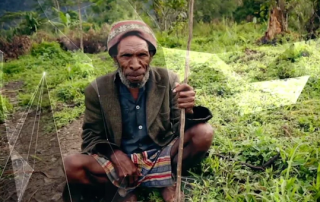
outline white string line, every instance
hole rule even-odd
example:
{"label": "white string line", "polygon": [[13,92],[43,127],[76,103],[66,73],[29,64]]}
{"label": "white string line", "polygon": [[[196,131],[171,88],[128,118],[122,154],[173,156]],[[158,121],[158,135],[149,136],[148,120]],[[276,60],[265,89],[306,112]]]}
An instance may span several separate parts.
{"label": "white string line", "polygon": [[[20,128],[19,133],[16,135],[19,136],[24,124],[26,124],[25,123],[27,116],[29,113],[31,106],[33,103],[37,90],[36,90],[29,102],[28,107],[29,107],[28,110],[26,110],[18,121],[18,125],[13,132],[8,140],[8,144],[10,144],[10,142],[14,135],[18,129],[21,118],[22,120],[24,115],[25,117],[23,123]],[[0,180],[2,176],[7,165],[9,161],[9,159],[12,155],[13,151],[17,141],[18,137],[17,137],[11,149],[5,164],[4,167],[4,168],[0,176]],[[38,89],[40,86],[41,82],[43,78],[44,77],[42,77],[36,89]]]}
{"label": "white string line", "polygon": [[37,150],[38,135],[39,131],[40,121],[41,121],[42,105],[43,91],[43,87],[44,83],[43,85],[44,81],[42,84],[41,93],[40,110],[38,121],[37,132],[35,145],[35,149],[34,156],[35,154],[33,165],[33,169],[35,169],[35,158],[37,154],[36,150]]}
{"label": "white string line", "polygon": [[[19,162],[22,164],[21,169],[22,167],[22,172],[19,172],[18,170],[18,174],[22,174],[21,173],[25,174],[24,170],[24,166],[23,161],[22,159],[17,159],[16,162],[18,161]],[[23,185],[22,187],[23,183],[19,185],[21,185],[20,189],[21,187],[20,191],[21,190],[22,193],[22,191]],[[21,194],[20,192],[20,196],[18,197],[18,201],[20,201]],[[16,183],[17,179],[15,179],[16,186],[17,188],[17,181]],[[24,178],[24,175],[23,176]],[[17,191],[18,193],[18,190]]]}
{"label": "white string line", "polygon": [[57,130],[57,128],[53,114],[53,110],[51,101],[50,96],[50,92],[46,82],[46,79],[44,78],[45,85],[47,89],[47,92],[49,100],[50,106],[52,117],[54,124],[56,133],[59,146],[60,153],[63,166],[63,169],[65,173],[66,183],[67,185],[70,198],[70,201],[72,202],[71,191],[70,193],[70,188],[68,180],[66,173],[65,165],[64,163],[61,147],[60,140]]}
{"label": "white string line", "polygon": [[37,91],[39,91],[39,95],[38,102],[36,110],[35,117],[34,121],[31,135],[30,140],[29,146],[28,150],[27,157],[26,161],[28,161],[29,156],[32,142],[34,131],[37,119],[37,114],[39,109],[40,101],[42,95],[41,94],[42,87],[43,85],[43,81],[41,84],[41,88]]}
{"label": "white string line", "polygon": [[[35,127],[37,119],[37,114],[39,107],[41,96],[41,92],[43,84],[43,79],[41,83],[41,88],[39,89],[38,90],[39,95],[37,96],[39,96],[36,110],[36,114],[35,114],[33,126],[31,135],[30,140],[27,156],[25,161],[26,161],[27,164],[28,162],[29,156],[31,148],[32,141]],[[23,175],[22,184],[23,185],[25,181],[25,175]],[[21,190],[19,198],[21,199],[23,193]],[[24,164],[22,165],[23,167],[23,171],[25,174]],[[33,170],[35,169],[31,167]]]}
{"label": "white string line", "polygon": [[[54,113],[53,110],[51,101],[50,97],[50,93],[48,88],[47,83],[46,84],[47,90],[49,99],[50,107],[54,124],[59,146],[60,153],[63,166],[63,169],[65,173],[66,182],[67,188],[68,186],[68,191],[70,199],[71,202],[72,202],[71,191],[70,193],[70,188],[68,180],[66,173],[66,171],[64,162],[61,147],[60,140],[59,136],[57,132],[57,128],[53,114]],[[49,21],[50,24],[56,28],[57,28],[60,33],[64,36],[69,39],[69,40],[73,45],[77,47],[65,34],[52,23],[50,21],[46,13],[45,13],[43,8],[39,1],[40,0],[37,0],[38,3],[41,9]],[[85,55],[85,56],[90,59],[87,55]],[[46,82],[46,80],[44,81]]]}

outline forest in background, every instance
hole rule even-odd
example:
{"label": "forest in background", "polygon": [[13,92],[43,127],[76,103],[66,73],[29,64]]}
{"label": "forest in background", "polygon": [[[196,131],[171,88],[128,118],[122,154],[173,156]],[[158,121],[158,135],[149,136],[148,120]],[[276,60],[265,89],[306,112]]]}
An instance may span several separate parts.
{"label": "forest in background", "polygon": [[[13,4],[3,2],[0,6],[1,10],[0,17],[1,36],[0,45],[1,50],[6,53],[5,58],[17,58],[18,52],[23,50],[16,50],[14,42],[23,43],[27,52],[31,47],[31,43],[22,36],[29,36],[39,43],[42,39],[59,42],[66,50],[75,50],[80,49],[87,53],[96,53],[105,51],[105,39],[112,23],[118,20],[129,19],[141,19],[148,23],[158,34],[163,45],[182,48],[178,40],[186,41],[185,36],[188,26],[188,2],[184,0],[144,0],[140,1],[134,0],[128,1],[110,0],[106,1],[96,0],[85,1],[81,0],[74,1],[66,0],[30,0],[17,2]],[[277,37],[285,36],[284,39],[294,41],[313,39],[317,38],[320,21],[320,2],[315,0],[227,0],[211,0],[207,1],[195,1],[195,36],[206,37],[208,33],[202,33],[202,29],[213,31],[224,26],[238,25],[249,23],[267,26],[264,33],[261,33],[261,37],[251,39],[259,41],[263,44],[270,43],[275,43]],[[200,51],[215,52],[214,48]],[[278,38],[278,43],[283,40]],[[160,38],[166,38],[163,42]],[[18,39],[19,35],[23,39]]]}
{"label": "forest in background", "polygon": [[[194,180],[186,191],[189,201],[320,201],[320,80],[319,55],[320,0],[209,0],[203,1],[195,0],[194,33],[192,44],[190,84],[197,90],[197,104],[208,106],[214,115],[210,122],[216,130],[215,138],[208,157],[201,165],[189,172]],[[46,107],[52,106],[54,119],[58,130],[80,118],[84,111],[84,88],[98,76],[115,70],[112,60],[105,51],[107,35],[113,22],[128,19],[142,19],[155,31],[159,45],[159,51],[153,62],[153,66],[162,66],[176,71],[182,78],[188,31],[188,2],[184,0],[134,0],[130,1],[118,0],[39,0],[31,1],[26,5],[0,3],[1,8],[7,9],[0,14],[0,50],[4,52],[1,73],[2,85],[15,81],[23,81],[23,86],[18,95],[18,106],[14,106],[6,97],[2,96],[0,119],[2,123],[14,112],[28,107],[33,94],[45,71],[47,75],[47,83],[51,101],[42,104]],[[158,192],[152,192],[148,198],[152,201],[160,201]],[[50,132],[56,130],[51,125],[45,129]],[[302,87],[301,92],[295,100],[294,95]]]}

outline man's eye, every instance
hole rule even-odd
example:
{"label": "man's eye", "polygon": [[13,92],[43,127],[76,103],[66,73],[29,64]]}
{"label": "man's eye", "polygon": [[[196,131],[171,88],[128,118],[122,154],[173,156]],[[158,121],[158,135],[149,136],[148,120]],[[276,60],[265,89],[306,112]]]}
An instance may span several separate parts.
{"label": "man's eye", "polygon": [[131,57],[131,55],[129,54],[123,54],[122,57]]}

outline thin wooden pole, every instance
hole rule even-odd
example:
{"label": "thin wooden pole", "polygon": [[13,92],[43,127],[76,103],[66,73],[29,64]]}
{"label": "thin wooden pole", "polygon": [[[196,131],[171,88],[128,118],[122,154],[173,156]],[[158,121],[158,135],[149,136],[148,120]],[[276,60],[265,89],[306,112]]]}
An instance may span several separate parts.
{"label": "thin wooden pole", "polygon": [[80,48],[82,53],[84,52],[83,41],[83,34],[82,21],[81,6],[82,0],[78,0],[78,6],[79,20],[80,36]]}
{"label": "thin wooden pole", "polygon": [[[175,201],[177,202],[181,202],[181,197],[180,193],[181,189],[181,176],[182,162],[183,154],[184,138],[185,118],[185,109],[181,109],[180,134],[180,138],[178,154],[177,174],[177,179],[176,194]],[[184,82],[187,83],[188,81],[189,72],[190,58],[190,51],[192,38],[193,32],[193,18],[194,0],[190,0],[189,5],[189,36],[188,41],[186,58],[185,73]]]}

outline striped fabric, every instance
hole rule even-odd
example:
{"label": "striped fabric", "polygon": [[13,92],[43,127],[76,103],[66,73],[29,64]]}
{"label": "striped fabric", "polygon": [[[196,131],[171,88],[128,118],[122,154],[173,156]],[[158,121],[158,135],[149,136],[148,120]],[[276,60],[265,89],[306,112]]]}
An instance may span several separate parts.
{"label": "striped fabric", "polygon": [[99,163],[104,169],[109,179],[115,186],[119,188],[118,191],[120,196],[125,197],[129,193],[139,186],[144,187],[164,187],[173,186],[174,182],[173,176],[171,170],[171,163],[170,152],[174,142],[178,139],[174,139],[170,144],[161,150],[154,149],[140,153],[135,153],[128,156],[137,167],[142,174],[139,178],[136,186],[131,187],[126,184],[128,183],[125,179],[122,183],[118,181],[117,175],[112,163],[108,159],[99,156],[95,154],[92,155]]}

